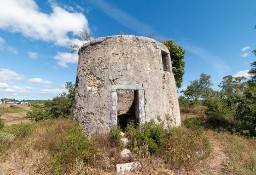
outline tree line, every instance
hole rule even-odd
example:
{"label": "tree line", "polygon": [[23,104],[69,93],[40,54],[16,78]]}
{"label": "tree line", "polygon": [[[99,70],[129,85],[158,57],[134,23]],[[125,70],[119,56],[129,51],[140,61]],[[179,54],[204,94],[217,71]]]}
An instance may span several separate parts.
{"label": "tree line", "polygon": [[244,77],[234,77],[230,75],[224,77],[219,85],[220,90],[215,90],[212,88],[213,82],[212,84],[211,76],[203,73],[201,74],[199,79],[191,81],[185,90],[181,91],[184,94],[178,98],[182,106],[185,107],[200,105],[206,106],[206,115],[209,117],[223,117],[229,118],[229,120],[233,122],[233,126],[231,129],[239,132],[246,135],[256,135],[256,60],[251,65],[251,69],[249,72],[250,76],[249,80]]}

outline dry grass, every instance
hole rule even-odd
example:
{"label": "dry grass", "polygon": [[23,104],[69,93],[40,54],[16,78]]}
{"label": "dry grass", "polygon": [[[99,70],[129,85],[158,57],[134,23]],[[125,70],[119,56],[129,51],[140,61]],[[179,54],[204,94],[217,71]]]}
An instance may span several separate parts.
{"label": "dry grass", "polygon": [[[164,142],[155,153],[149,155],[145,158],[139,152],[144,152],[143,147],[139,147],[138,153],[133,155],[132,160],[120,160],[120,154],[121,148],[113,143],[112,138],[108,135],[97,135],[93,136],[91,142],[79,138],[83,137],[77,124],[70,120],[59,119],[61,120],[48,120],[44,122],[6,126],[0,130],[0,174],[32,174],[45,174],[43,175],[53,174],[88,175],[109,175],[115,174],[115,164],[130,161],[140,161],[143,168],[132,173],[137,174],[159,174],[163,175],[180,174],[232,174],[251,175],[255,174],[256,160],[256,141],[252,138],[247,138],[222,132],[218,132],[202,129],[198,130],[183,127],[173,130],[168,140],[164,140]],[[87,145],[85,149],[82,145]]]}
{"label": "dry grass", "polygon": [[0,107],[0,117],[5,123],[5,125],[9,125],[23,123],[28,123],[31,121],[26,118],[27,111],[30,110],[30,107],[25,105],[14,105],[16,106],[11,105],[1,104]]}
{"label": "dry grass", "polygon": [[223,141],[224,147],[228,158],[227,161],[227,167],[233,174],[254,175],[256,174],[256,139],[254,138],[247,138],[237,135],[231,135],[227,133],[223,133],[221,137],[219,134],[219,139]]}

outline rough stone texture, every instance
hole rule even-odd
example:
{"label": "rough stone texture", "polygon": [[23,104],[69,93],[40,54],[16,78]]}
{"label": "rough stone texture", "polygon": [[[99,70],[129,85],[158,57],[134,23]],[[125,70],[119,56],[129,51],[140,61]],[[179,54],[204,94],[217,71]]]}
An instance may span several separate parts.
{"label": "rough stone texture", "polygon": [[[129,35],[120,35],[96,39],[88,44],[84,45],[79,52],[79,59],[77,75],[77,82],[74,113],[75,119],[79,121],[85,131],[89,134],[97,132],[108,132],[112,126],[117,124],[118,115],[127,111],[130,106],[132,101],[135,101],[136,116],[140,124],[160,117],[165,122],[168,115],[173,126],[180,126],[180,114],[175,82],[172,71],[171,62],[168,49],[163,44],[148,38]],[[120,95],[119,90],[133,90],[137,100],[125,96],[131,96],[125,93]],[[165,61],[167,65],[162,65]]]}
{"label": "rough stone texture", "polygon": [[129,163],[117,164],[116,167],[117,173],[119,173],[123,174],[125,172],[129,172],[129,171],[141,169],[142,167],[140,162],[133,162]]}
{"label": "rough stone texture", "polygon": [[121,159],[126,159],[131,158],[131,151],[129,149],[125,148],[121,151],[120,156]]}
{"label": "rough stone texture", "polygon": [[122,140],[121,141],[124,147],[127,147],[129,142],[128,139],[129,138],[124,137],[120,139]]}

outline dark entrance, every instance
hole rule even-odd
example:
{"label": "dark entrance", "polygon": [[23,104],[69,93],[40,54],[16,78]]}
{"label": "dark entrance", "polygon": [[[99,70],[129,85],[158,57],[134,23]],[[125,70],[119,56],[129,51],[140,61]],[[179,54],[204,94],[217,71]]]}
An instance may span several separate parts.
{"label": "dark entrance", "polygon": [[135,124],[136,126],[139,122],[139,94],[138,90],[129,90],[123,89],[125,90],[117,90],[117,123],[119,127],[123,130],[125,130],[128,124],[131,123]]}

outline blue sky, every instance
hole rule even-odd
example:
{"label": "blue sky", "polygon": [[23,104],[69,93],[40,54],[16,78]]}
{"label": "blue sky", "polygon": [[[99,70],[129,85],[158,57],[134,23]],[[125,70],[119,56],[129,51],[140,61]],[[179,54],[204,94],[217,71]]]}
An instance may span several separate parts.
{"label": "blue sky", "polygon": [[181,89],[186,88],[190,81],[199,78],[200,73],[210,74],[216,89],[223,76],[230,75],[241,75],[248,76],[247,72],[250,68],[250,64],[256,57],[250,52],[256,48],[256,31],[254,27],[256,23],[256,0],[250,0],[170,0],[139,0],[50,0],[46,1],[38,0],[0,0],[0,98],[33,99],[49,99],[61,93],[64,89],[65,82],[74,82],[77,68],[77,54],[70,54],[70,45],[82,43],[75,36],[82,32],[92,32],[95,38],[104,36],[120,34],[128,34],[150,36],[154,33],[155,38],[162,40],[172,39],[186,50],[185,61],[185,70],[184,81]]}

